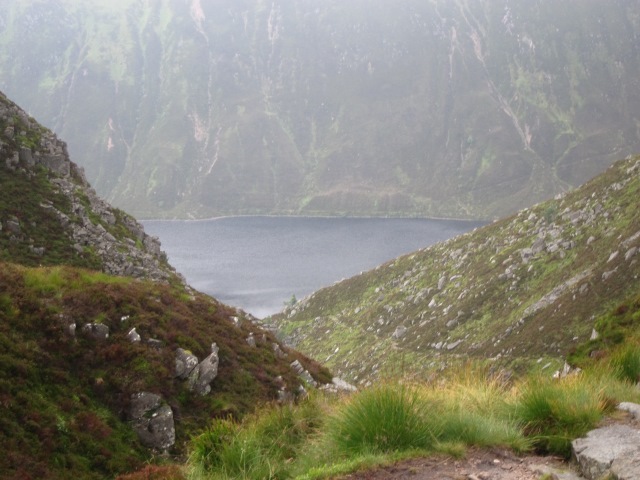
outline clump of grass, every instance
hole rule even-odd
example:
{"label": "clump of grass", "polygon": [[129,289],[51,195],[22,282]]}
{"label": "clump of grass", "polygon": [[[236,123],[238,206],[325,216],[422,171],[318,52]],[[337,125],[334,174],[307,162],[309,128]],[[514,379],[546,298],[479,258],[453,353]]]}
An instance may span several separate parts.
{"label": "clump of grass", "polygon": [[432,415],[432,400],[424,401],[415,387],[402,385],[382,384],[354,396],[335,416],[329,424],[328,434],[332,444],[337,450],[351,454],[359,454],[371,452],[384,453],[414,449],[428,450],[433,449],[444,427],[437,415]]}
{"label": "clump of grass", "polygon": [[640,381],[640,346],[635,342],[627,342],[613,353],[610,359],[610,367],[614,374],[619,380],[636,384]]}
{"label": "clump of grass", "polygon": [[531,445],[511,417],[510,408],[515,399],[516,390],[500,375],[490,374],[486,368],[471,365],[467,365],[450,373],[446,380],[436,389],[430,389],[431,395],[438,394],[441,399],[440,403],[444,408],[438,413],[445,426],[439,441],[479,446],[500,445],[510,447],[517,451],[527,451]]}
{"label": "clump of grass", "polygon": [[246,478],[250,479],[285,478],[292,476],[293,461],[302,454],[301,448],[309,445],[309,441],[322,425],[326,415],[321,397],[313,396],[304,400],[298,405],[284,405],[263,409],[257,413],[248,417],[242,424],[238,424],[229,419],[219,419],[214,421],[208,431],[193,439],[189,462],[190,468],[190,478]]}
{"label": "clump of grass", "polygon": [[541,452],[559,454],[568,458],[571,453],[571,441],[585,434],[600,421],[604,413],[613,406],[614,401],[606,397],[596,381],[586,375],[575,375],[558,380],[535,376],[523,385],[515,410],[516,417],[521,423],[525,432],[532,440],[536,448]]}
{"label": "clump of grass", "polygon": [[52,293],[61,291],[66,282],[63,267],[52,267],[48,268],[35,268],[26,270],[24,276],[25,286],[40,294]]}

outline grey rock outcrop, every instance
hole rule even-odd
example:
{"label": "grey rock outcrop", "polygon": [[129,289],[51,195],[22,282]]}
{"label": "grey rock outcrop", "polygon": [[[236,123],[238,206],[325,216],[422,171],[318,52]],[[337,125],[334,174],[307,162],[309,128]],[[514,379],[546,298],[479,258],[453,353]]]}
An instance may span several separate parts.
{"label": "grey rock outcrop", "polygon": [[173,446],[175,442],[175,429],[173,413],[170,407],[163,403],[162,399],[159,395],[147,392],[142,392],[132,395],[131,402],[128,413],[134,429],[142,444],[149,448],[160,450],[166,450]]}
{"label": "grey rock outcrop", "polygon": [[216,343],[213,343],[211,347],[211,354],[196,366],[191,372],[189,376],[189,388],[202,396],[207,395],[211,390],[211,383],[216,377],[218,372],[219,358],[218,354],[219,349]]}
{"label": "grey rock outcrop", "polygon": [[181,348],[176,349],[175,366],[175,375],[176,377],[184,380],[187,379],[193,370],[198,364],[198,358],[191,353]]}
{"label": "grey rock outcrop", "polygon": [[[38,206],[56,216],[68,236],[68,242],[79,255],[89,255],[100,260],[102,270],[109,274],[157,280],[166,280],[172,277],[180,278],[168,264],[157,239],[146,234],[142,225],[132,217],[110,205],[99,197],[87,181],[83,170],[70,160],[65,142],[59,140],[55,134],[40,125],[20,108],[0,93],[0,123],[9,125],[0,134],[0,149],[6,158],[6,165],[13,174],[31,177],[41,168],[45,169],[52,192],[66,197],[68,207],[62,207],[46,201]],[[13,242],[30,241],[24,236],[27,229],[23,223],[23,219],[9,218],[4,221],[3,227],[14,236]],[[47,250],[41,245],[32,245],[32,252],[40,256],[45,256]]]}
{"label": "grey rock outcrop", "polygon": [[308,384],[314,387],[317,387],[317,382],[313,378],[310,373],[306,370],[299,360],[296,360],[290,364],[291,367],[294,372],[303,380]]}
{"label": "grey rock outcrop", "polygon": [[572,443],[574,454],[583,475],[590,480],[597,480],[609,475],[619,480],[636,480],[640,478],[640,430],[629,425],[621,425],[615,424],[590,431],[585,438],[576,439]]}
{"label": "grey rock outcrop", "polygon": [[321,390],[327,391],[333,393],[352,393],[357,391],[359,389],[353,385],[338,377],[334,377],[332,380],[332,383],[320,386]]}

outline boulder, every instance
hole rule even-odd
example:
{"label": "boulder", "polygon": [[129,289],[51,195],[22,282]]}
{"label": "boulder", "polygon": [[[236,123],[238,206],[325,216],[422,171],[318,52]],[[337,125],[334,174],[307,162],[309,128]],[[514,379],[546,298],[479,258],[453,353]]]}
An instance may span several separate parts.
{"label": "boulder", "polygon": [[109,328],[107,325],[96,323],[89,323],[82,326],[82,331],[85,335],[91,339],[99,341],[106,341],[109,337]]}
{"label": "boulder", "polygon": [[573,452],[583,474],[589,480],[599,479],[609,474],[616,475],[617,480],[630,480],[640,478],[640,431],[628,425],[611,425],[590,431],[585,438],[576,439],[572,442]]}
{"label": "boulder", "polygon": [[211,347],[211,354],[207,357],[194,368],[189,376],[189,388],[202,396],[207,395],[211,390],[211,382],[216,378],[218,371],[219,358],[218,353],[219,349],[216,343],[213,343]]}
{"label": "boulder", "polygon": [[172,409],[164,403],[159,395],[147,392],[141,392],[132,395],[129,410],[129,417],[141,443],[147,447],[165,451],[175,444],[175,428]]}
{"label": "boulder", "polygon": [[198,364],[198,358],[191,353],[181,348],[176,349],[175,366],[175,377],[182,379],[187,379],[193,370]]}

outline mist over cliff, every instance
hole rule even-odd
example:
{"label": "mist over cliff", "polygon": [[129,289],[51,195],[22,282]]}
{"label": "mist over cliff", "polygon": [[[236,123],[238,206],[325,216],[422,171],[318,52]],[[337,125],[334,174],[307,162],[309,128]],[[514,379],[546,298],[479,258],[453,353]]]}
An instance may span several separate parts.
{"label": "mist over cliff", "polygon": [[297,0],[137,1],[7,0],[0,14],[0,88],[67,141],[72,154],[98,192],[114,204],[139,217],[200,217],[245,213],[451,216],[488,218],[508,213],[585,182],[620,157],[640,150],[640,5],[631,1],[432,0],[391,2],[382,0],[327,1]]}

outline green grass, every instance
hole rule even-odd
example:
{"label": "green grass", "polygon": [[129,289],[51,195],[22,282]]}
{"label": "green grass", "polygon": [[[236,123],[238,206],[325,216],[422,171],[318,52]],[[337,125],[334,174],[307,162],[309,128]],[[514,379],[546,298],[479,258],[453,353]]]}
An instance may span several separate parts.
{"label": "green grass", "polygon": [[575,438],[581,436],[594,427],[606,412],[613,407],[614,401],[607,401],[606,397],[583,377],[573,376],[560,381],[544,377],[532,378],[522,388],[522,393],[514,409],[515,416],[522,425],[524,431],[533,441],[536,448],[545,453],[560,454],[567,458],[571,455],[571,441]]}
{"label": "green grass", "polygon": [[508,383],[501,375],[490,375],[485,368],[469,366],[460,369],[433,383],[414,383],[392,382],[382,383],[345,398],[313,396],[295,406],[273,407],[239,424],[226,419],[214,421],[208,432],[193,440],[187,469],[191,479],[325,478],[393,462],[399,459],[441,453],[460,456],[470,447],[506,447],[518,452],[535,451],[569,457],[570,442],[590,430],[621,401],[639,401],[640,393],[632,382],[615,377],[614,363],[603,361],[578,374],[559,379],[532,375]]}
{"label": "green grass", "polygon": [[444,427],[439,417],[433,414],[436,410],[432,402],[421,397],[418,390],[404,385],[383,384],[364,391],[349,402],[333,417],[328,426],[328,433],[332,445],[339,451],[351,454],[376,453],[387,453],[412,449],[428,450],[433,448]]}

